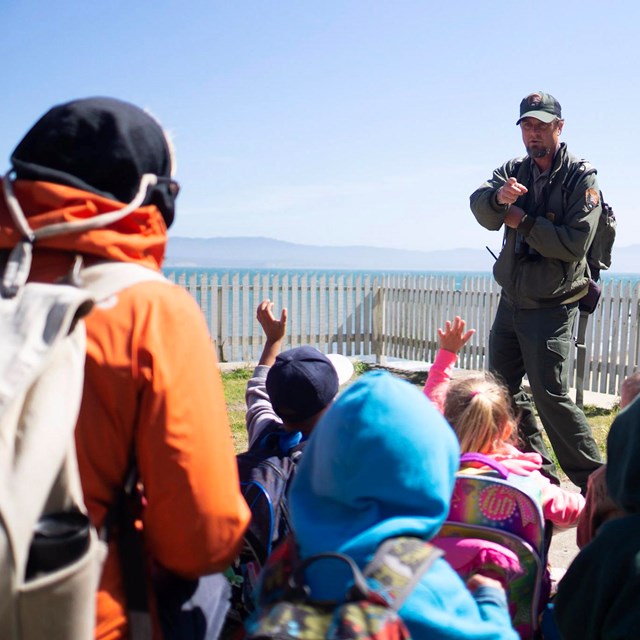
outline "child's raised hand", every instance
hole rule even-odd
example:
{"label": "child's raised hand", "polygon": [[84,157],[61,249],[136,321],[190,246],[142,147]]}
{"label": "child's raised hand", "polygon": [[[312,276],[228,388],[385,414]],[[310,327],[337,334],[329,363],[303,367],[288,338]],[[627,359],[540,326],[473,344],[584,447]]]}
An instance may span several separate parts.
{"label": "child's raised hand", "polygon": [[440,348],[449,351],[453,353],[458,354],[460,350],[468,341],[475,332],[475,329],[471,329],[465,332],[466,322],[457,315],[453,322],[446,320],[444,329],[439,328],[438,333],[440,344]]}
{"label": "child's raised hand", "polygon": [[267,299],[262,301],[257,308],[256,316],[258,321],[262,327],[268,342],[274,343],[282,340],[286,334],[287,312],[286,308],[282,308],[280,319],[276,319],[273,314],[274,303]]}

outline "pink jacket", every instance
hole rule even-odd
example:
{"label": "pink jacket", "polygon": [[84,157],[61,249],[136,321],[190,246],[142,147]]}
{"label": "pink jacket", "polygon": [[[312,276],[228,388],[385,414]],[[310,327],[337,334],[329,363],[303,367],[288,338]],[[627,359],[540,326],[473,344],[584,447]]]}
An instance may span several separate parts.
{"label": "pink jacket", "polygon": [[[500,450],[485,454],[504,465],[510,472],[517,475],[531,477],[540,487],[542,494],[542,508],[545,519],[549,520],[558,526],[566,527],[575,525],[585,505],[585,500],[580,494],[565,490],[551,483],[540,471],[542,460],[539,454],[531,452],[522,452],[515,447],[504,442]],[[457,354],[446,350],[440,349],[430,370],[424,390],[425,395],[434,403],[441,413],[444,413],[444,404],[450,381],[453,368],[457,359]]]}

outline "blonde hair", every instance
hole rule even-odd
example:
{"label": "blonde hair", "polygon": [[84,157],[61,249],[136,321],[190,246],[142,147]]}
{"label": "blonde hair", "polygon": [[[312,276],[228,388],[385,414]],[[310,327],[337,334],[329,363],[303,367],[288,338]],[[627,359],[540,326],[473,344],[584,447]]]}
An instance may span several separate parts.
{"label": "blonde hair", "polygon": [[474,452],[491,453],[506,441],[512,443],[515,436],[515,419],[508,390],[496,377],[489,373],[461,378],[452,381],[445,399],[444,414],[456,433],[460,443],[461,453]]}

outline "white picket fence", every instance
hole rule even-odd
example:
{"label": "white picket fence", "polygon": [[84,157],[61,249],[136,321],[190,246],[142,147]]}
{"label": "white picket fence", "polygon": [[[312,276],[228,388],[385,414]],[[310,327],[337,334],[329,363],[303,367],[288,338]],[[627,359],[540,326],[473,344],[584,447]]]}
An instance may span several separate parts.
{"label": "white picket fence", "polygon": [[[405,274],[374,276],[348,273],[324,274],[242,274],[237,273],[184,275],[178,271],[168,271],[169,278],[189,291],[199,304],[207,320],[208,328],[222,362],[253,362],[258,360],[264,344],[264,336],[255,316],[256,306],[266,297],[274,301],[276,314],[283,306],[288,308],[288,332],[284,348],[307,344],[314,346],[325,352],[336,352],[356,358],[373,357],[381,363],[390,358],[432,363],[437,350],[437,329],[458,314],[477,331],[460,355],[459,366],[464,369],[482,370],[486,367],[489,332],[499,299],[499,288],[491,276],[466,277]],[[609,285],[604,282],[602,298],[588,325],[584,390],[617,395],[622,379],[638,369],[640,344],[640,285],[625,281],[614,281]],[[575,350],[571,360],[570,384],[575,381]]]}

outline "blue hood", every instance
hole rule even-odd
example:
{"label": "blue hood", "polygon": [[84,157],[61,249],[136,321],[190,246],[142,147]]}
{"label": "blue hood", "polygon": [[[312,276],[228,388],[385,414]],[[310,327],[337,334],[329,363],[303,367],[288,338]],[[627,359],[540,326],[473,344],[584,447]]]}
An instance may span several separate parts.
{"label": "blue hood", "polygon": [[459,465],[459,446],[453,430],[433,405],[416,387],[385,372],[373,372],[363,376],[340,395],[316,426],[301,461],[290,491],[290,506],[293,523],[302,556],[328,551],[346,552],[360,563],[368,561],[381,541],[396,535],[413,535],[429,540],[436,534],[448,513],[455,475]]}

